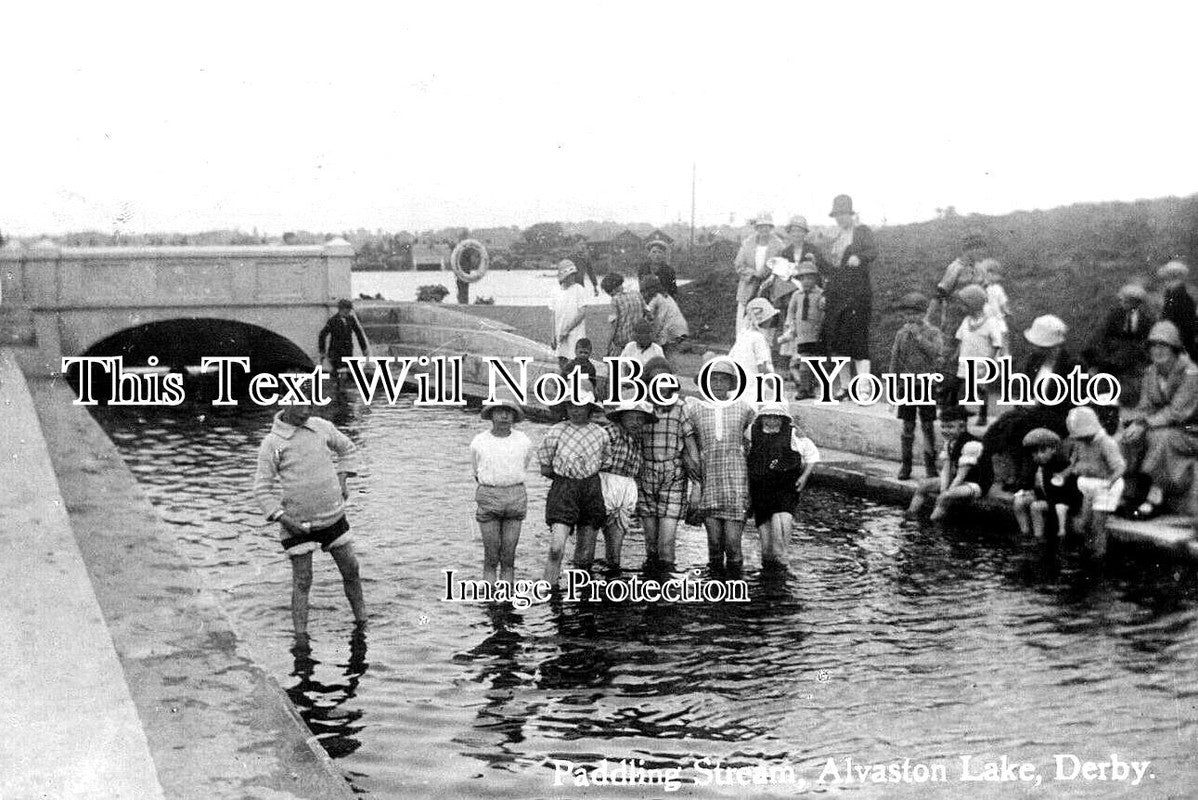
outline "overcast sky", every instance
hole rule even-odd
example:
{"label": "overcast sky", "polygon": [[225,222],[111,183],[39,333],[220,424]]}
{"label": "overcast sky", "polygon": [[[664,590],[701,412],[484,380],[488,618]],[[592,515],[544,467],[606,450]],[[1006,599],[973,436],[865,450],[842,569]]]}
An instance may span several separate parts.
{"label": "overcast sky", "polygon": [[22,235],[90,228],[136,232],[238,227],[265,231],[473,227],[594,218],[661,223],[690,218],[692,163],[698,166],[698,224],[739,222],[760,209],[825,219],[833,194],[851,193],[864,223],[929,219],[940,206],[987,214],[1085,201],[1191,194],[1197,190],[1194,34],[1198,3],[963,3],[585,3],[187,4],[152,3],[22,4],[6,9],[0,69],[5,77],[0,136],[4,157],[0,231]]}

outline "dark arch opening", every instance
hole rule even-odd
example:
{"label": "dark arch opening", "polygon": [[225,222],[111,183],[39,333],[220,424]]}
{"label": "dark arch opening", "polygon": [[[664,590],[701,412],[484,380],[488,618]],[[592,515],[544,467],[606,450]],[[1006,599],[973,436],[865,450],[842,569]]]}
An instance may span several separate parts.
{"label": "dark arch opening", "polygon": [[[214,381],[214,375],[198,376],[198,370],[202,357],[249,357],[250,372],[235,371],[235,394],[243,395],[249,378],[260,373],[311,371],[315,366],[309,356],[290,340],[265,328],[242,322],[212,318],[167,320],[139,325],[119,331],[93,344],[82,354],[89,357],[122,356],[124,367],[139,370],[149,366],[150,357],[156,358],[158,370],[184,373],[185,383]],[[93,382],[96,398],[103,403],[108,397],[109,375],[98,367],[93,367]],[[73,388],[78,388],[79,368],[73,368],[65,375]]]}

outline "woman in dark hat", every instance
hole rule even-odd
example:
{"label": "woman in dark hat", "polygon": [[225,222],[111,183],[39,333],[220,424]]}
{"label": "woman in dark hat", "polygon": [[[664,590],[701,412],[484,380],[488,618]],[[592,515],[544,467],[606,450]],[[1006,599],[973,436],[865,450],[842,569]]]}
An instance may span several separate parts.
{"label": "woman in dark hat", "polygon": [[[872,307],[872,291],[869,274],[870,267],[877,258],[878,252],[872,232],[868,227],[857,224],[851,197],[839,194],[834,200],[830,215],[836,220],[838,231],[835,237],[825,243],[824,250],[829,266],[824,294],[826,302],[823,339],[831,356],[844,356],[852,359],[854,374],[870,374],[869,336]],[[841,391],[837,399],[843,398],[850,378],[847,369],[840,372]]]}

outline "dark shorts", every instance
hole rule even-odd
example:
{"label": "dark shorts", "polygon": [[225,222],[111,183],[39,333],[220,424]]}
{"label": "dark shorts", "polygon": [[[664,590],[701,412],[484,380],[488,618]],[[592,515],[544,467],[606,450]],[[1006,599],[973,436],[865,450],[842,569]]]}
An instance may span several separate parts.
{"label": "dark shorts", "polygon": [[560,524],[601,528],[606,520],[606,511],[602,488],[601,480],[598,474],[581,479],[558,477],[553,480],[547,497],[545,512],[547,525]]}
{"label": "dark shorts", "polygon": [[917,416],[926,424],[930,424],[937,419],[937,408],[935,404],[922,405],[908,404],[899,404],[897,407],[897,416],[900,420],[907,421],[912,421],[916,420]]}
{"label": "dark shorts", "polygon": [[327,553],[331,548],[349,543],[349,526],[346,517],[342,517],[327,527],[312,529],[309,533],[297,536],[288,536],[282,540],[282,546],[288,556],[299,556],[313,552],[318,546]]}

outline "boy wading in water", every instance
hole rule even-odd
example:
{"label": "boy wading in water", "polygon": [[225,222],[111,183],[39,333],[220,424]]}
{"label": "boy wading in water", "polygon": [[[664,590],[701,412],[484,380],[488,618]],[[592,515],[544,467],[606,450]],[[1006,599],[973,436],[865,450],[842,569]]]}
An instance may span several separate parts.
{"label": "boy wading in water", "polygon": [[324,419],[314,416],[311,402],[286,407],[276,415],[271,430],[260,445],[253,495],[269,521],[279,521],[282,547],[290,559],[292,570],[292,615],[296,637],[306,637],[310,588],[312,580],[312,554],[318,547],[331,554],[341,574],[345,592],[357,624],[364,625],[367,620],[357,561],[350,540],[349,526],[345,516],[346,478],[354,473],[349,465],[356,448],[352,441]]}
{"label": "boy wading in water", "polygon": [[610,447],[607,430],[591,421],[592,410],[600,410],[591,393],[583,391],[573,404],[567,405],[567,421],[555,424],[546,433],[538,449],[541,473],[552,480],[546,503],[546,521],[551,529],[551,541],[544,574],[544,579],[555,585],[559,579],[566,541],[572,531],[576,532],[575,565],[586,570],[593,561],[597,530],[605,524],[605,505],[599,473]]}
{"label": "boy wading in water", "polygon": [[494,584],[498,573],[499,579],[509,583],[514,582],[514,561],[519,537],[527,509],[525,473],[532,459],[532,443],[524,433],[512,428],[523,416],[521,408],[513,399],[501,399],[498,404],[484,406],[479,417],[491,421],[491,429],[478,434],[470,444],[473,472],[478,485],[476,491],[477,517],[484,548],[483,579]]}

